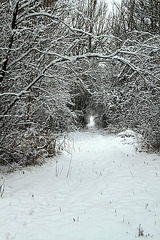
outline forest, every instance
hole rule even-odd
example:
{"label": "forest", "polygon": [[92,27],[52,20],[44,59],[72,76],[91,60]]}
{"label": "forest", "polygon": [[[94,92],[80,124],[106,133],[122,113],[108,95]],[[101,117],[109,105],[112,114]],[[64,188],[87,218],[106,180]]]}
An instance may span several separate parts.
{"label": "forest", "polygon": [[120,4],[114,3],[111,12],[105,0],[38,0],[0,0],[0,7],[0,104],[0,164],[9,166],[14,163],[23,166],[41,164],[41,158],[53,156],[62,148],[65,141],[66,133],[86,127],[88,114],[94,113],[97,128],[115,130],[117,133],[125,129],[131,129],[143,136],[143,146],[146,151],[160,151],[160,0],[122,0]]}

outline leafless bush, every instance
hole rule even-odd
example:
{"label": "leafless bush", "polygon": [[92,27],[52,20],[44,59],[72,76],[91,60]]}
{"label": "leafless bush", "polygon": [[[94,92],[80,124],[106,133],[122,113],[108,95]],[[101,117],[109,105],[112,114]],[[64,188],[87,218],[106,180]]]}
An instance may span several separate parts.
{"label": "leafless bush", "polygon": [[3,141],[0,151],[1,158],[0,163],[2,164],[9,165],[7,164],[17,163],[21,166],[36,165],[36,164],[41,165],[44,161],[46,157],[51,157],[57,154],[58,149],[60,150],[58,146],[59,142],[60,134],[54,134],[50,132],[45,132],[42,130],[31,128],[28,129],[18,134],[16,133],[12,133],[12,135],[8,135]]}

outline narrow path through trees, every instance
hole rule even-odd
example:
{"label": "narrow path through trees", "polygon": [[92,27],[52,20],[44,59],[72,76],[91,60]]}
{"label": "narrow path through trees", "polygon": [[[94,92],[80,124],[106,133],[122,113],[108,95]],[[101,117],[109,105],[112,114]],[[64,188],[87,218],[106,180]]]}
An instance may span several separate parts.
{"label": "narrow path through trees", "polygon": [[3,176],[3,181],[5,177],[5,188],[3,196],[0,200],[1,213],[0,216],[0,239],[3,240],[9,239],[22,240],[86,240],[90,239],[95,240],[120,240],[118,239],[132,240],[143,235],[149,239],[156,240],[160,240],[160,232],[159,228],[160,222],[160,195],[159,191],[160,187],[160,165],[159,156],[155,154],[148,155],[145,153],[139,153],[135,151],[134,144],[135,139],[128,137],[122,138],[109,135],[103,135],[99,132],[95,132],[78,132],[70,135],[70,140],[68,143],[68,153],[64,152],[62,155],[40,167],[26,169],[22,172],[15,172],[7,176]]}

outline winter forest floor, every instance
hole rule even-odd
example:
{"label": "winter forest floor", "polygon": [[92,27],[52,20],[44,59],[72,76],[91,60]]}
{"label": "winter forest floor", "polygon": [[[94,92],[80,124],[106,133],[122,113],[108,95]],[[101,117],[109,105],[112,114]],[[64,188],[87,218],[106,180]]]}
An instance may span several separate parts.
{"label": "winter forest floor", "polygon": [[4,191],[3,195],[0,199],[0,240],[108,240],[124,240],[147,239],[160,240],[160,157],[155,154],[138,153],[135,149],[135,140],[130,137],[121,138],[114,135],[105,135],[97,131],[91,132],[78,132],[70,134],[70,140],[68,140],[68,152],[70,153],[65,152],[42,166],[32,167],[6,175],[1,176],[1,184],[5,179]]}

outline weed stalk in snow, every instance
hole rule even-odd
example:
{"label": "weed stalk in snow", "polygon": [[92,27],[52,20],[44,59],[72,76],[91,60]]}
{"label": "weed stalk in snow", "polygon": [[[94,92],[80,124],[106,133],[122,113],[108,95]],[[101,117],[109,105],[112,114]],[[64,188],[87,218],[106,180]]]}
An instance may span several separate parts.
{"label": "weed stalk in snow", "polygon": [[72,159],[72,153],[71,156],[68,169],[67,176],[66,177],[68,178],[71,171],[71,167]]}
{"label": "weed stalk in snow", "polygon": [[0,196],[2,199],[4,192],[5,184],[5,180],[0,186]]}
{"label": "weed stalk in snow", "polygon": [[144,236],[144,231],[141,225],[142,224],[139,224],[138,233],[138,235],[139,237]]}

